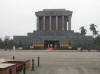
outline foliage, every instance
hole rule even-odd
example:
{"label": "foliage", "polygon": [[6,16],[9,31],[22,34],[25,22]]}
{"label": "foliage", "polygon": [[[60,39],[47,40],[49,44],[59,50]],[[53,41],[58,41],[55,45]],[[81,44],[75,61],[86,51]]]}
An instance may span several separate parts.
{"label": "foliage", "polygon": [[91,42],[86,39],[87,38],[82,37],[81,40],[78,41],[78,47],[81,47],[86,48],[91,46],[93,44]]}
{"label": "foliage", "polygon": [[23,47],[23,44],[20,40],[17,45],[19,47]]}
{"label": "foliage", "polygon": [[94,24],[90,24],[90,29],[93,33],[94,37],[95,36],[99,33],[98,32],[96,29],[97,26]]}
{"label": "foliage", "polygon": [[99,46],[100,46],[100,35],[98,35],[95,39],[96,45]]}
{"label": "foliage", "polygon": [[3,48],[3,41],[0,37],[0,48]]}
{"label": "foliage", "polygon": [[85,36],[87,31],[84,27],[83,25],[80,29],[81,31],[81,35],[84,36]]}
{"label": "foliage", "polygon": [[21,41],[17,42],[14,41],[14,40],[7,37],[3,40],[0,38],[0,48],[6,48],[4,49],[13,48],[13,46],[19,47],[23,47],[23,43]]}
{"label": "foliage", "polygon": [[8,39],[5,39],[4,42],[3,42],[5,47],[8,47],[9,41]]}
{"label": "foliage", "polygon": [[3,42],[3,48],[12,48],[13,46],[14,45],[15,45],[13,40],[11,39],[5,39]]}

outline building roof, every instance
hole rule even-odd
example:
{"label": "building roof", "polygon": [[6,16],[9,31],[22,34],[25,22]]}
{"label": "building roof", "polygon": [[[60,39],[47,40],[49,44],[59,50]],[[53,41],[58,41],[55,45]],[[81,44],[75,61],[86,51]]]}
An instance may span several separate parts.
{"label": "building roof", "polygon": [[35,13],[37,17],[38,16],[71,16],[72,15],[72,11],[67,10],[63,9],[44,9],[43,11],[39,11]]}

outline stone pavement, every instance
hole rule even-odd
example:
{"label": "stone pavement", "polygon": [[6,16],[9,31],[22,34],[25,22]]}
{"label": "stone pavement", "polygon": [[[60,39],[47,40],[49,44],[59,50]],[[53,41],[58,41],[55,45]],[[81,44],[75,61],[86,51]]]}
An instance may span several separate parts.
{"label": "stone pavement", "polygon": [[[20,58],[31,59],[34,57],[35,57],[35,71],[31,71],[31,67],[30,70],[27,70],[26,74],[100,74],[100,52],[42,52],[44,51],[40,52],[35,51],[29,50],[31,51],[23,50],[25,51],[20,50],[18,51],[16,51],[16,58]],[[8,52],[2,51],[1,50],[0,56],[1,54],[1,58],[11,58],[12,52],[6,51]],[[40,56],[40,66],[38,69],[37,64],[37,60],[36,56]]]}

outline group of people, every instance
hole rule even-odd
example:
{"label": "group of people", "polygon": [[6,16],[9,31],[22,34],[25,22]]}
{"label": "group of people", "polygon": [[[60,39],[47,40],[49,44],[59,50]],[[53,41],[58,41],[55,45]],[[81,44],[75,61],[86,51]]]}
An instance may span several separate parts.
{"label": "group of people", "polygon": [[93,49],[91,48],[80,48],[80,50],[81,52],[86,49],[87,49],[89,53],[91,50],[97,50],[97,52],[100,52],[100,48]]}
{"label": "group of people", "polygon": [[57,48],[57,45],[55,44],[56,45],[50,44],[48,44],[48,48]]}

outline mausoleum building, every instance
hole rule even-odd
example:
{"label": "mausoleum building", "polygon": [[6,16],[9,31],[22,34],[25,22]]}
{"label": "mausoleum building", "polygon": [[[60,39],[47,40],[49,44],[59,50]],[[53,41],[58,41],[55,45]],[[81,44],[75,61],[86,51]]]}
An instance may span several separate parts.
{"label": "mausoleum building", "polygon": [[[72,11],[67,10],[63,9],[44,9],[43,11],[39,11],[35,13],[37,18],[37,30],[31,33],[28,33],[27,36],[14,36],[14,41],[17,43],[22,42],[23,46],[29,48],[27,47],[33,46],[35,48],[47,48],[51,47],[56,48],[68,48],[69,46],[74,47],[76,47],[78,43],[79,39],[80,41],[82,37],[80,33],[77,33],[72,30],[71,29],[71,25]],[[91,41],[93,38],[90,36],[85,36],[84,38],[87,40]]]}

